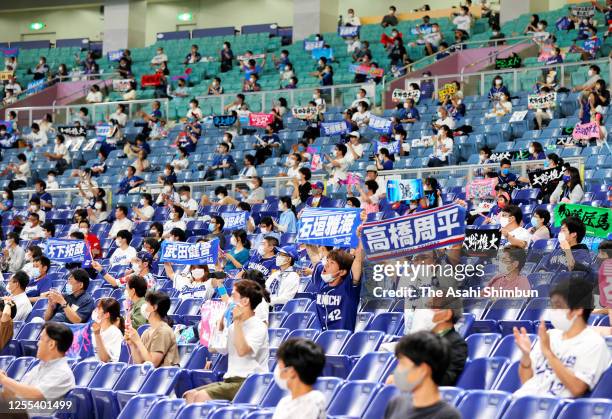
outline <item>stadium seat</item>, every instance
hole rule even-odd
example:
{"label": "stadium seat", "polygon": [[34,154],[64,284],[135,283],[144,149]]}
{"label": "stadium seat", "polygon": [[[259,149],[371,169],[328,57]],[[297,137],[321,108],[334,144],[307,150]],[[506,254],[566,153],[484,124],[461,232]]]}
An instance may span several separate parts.
{"label": "stadium seat", "polygon": [[390,335],[401,334],[403,331],[403,313],[397,313],[390,312],[384,313],[377,314],[371,322],[366,326],[365,330],[373,330],[380,331],[386,334]]}
{"label": "stadium seat", "polygon": [[604,372],[599,380],[591,392],[590,397],[593,398],[612,399],[612,367],[608,367],[608,369]]}
{"label": "stadium seat", "polygon": [[139,395],[135,395],[127,402],[126,406],[122,409],[120,415],[119,413],[118,419],[132,419],[141,415],[145,416],[144,415],[150,407],[154,405],[159,398],[159,396],[151,394],[143,394]]}
{"label": "stadium seat", "polygon": [[486,419],[499,417],[504,412],[508,405],[511,397],[509,393],[499,391],[483,390],[475,390],[467,393],[459,403],[458,408],[463,418],[480,419]]}
{"label": "stadium seat", "polygon": [[467,337],[466,341],[468,348],[468,359],[472,359],[485,357],[489,355],[493,349],[501,339],[501,335],[497,333],[476,333],[478,334],[473,334]]}
{"label": "stadium seat", "polygon": [[282,323],[282,328],[289,329],[287,330],[305,329],[309,327],[317,315],[311,312],[295,312],[290,314],[286,317]]}
{"label": "stadium seat", "polygon": [[263,373],[261,374],[252,374],[248,376],[233,399],[233,404],[243,404],[258,405],[264,398],[273,380],[273,373]]}
{"label": "stadium seat", "polygon": [[12,378],[18,381],[22,379],[26,372],[37,362],[36,358],[29,356],[24,356],[14,359],[11,363],[6,371],[7,375]]}
{"label": "stadium seat", "polygon": [[389,365],[394,358],[393,354],[390,352],[369,352],[362,356],[357,362],[351,371],[347,378],[348,381],[361,380],[376,382],[380,382]]}
{"label": "stadium seat", "polygon": [[518,375],[519,361],[515,361],[508,366],[505,370],[497,379],[492,388],[496,390],[504,391],[509,392],[513,392],[517,390],[521,387],[521,383]]}
{"label": "stadium seat", "polygon": [[220,407],[211,413],[208,417],[210,419],[231,419],[240,418],[245,416],[254,410],[254,407],[244,406],[227,406],[225,407]]}
{"label": "stadium seat", "polygon": [[357,332],[350,336],[344,347],[338,355],[326,355],[326,364],[324,370],[324,375],[329,376],[335,376],[341,378],[346,378],[352,368],[360,357],[369,352],[377,350],[384,337],[384,333],[377,331],[364,331]]}
{"label": "stadium seat", "polygon": [[[504,357],[508,359],[511,363],[519,360],[522,355],[522,353],[516,344],[515,340],[513,335],[507,335],[502,338],[498,343],[492,350],[490,354],[491,357]],[[528,335],[532,342],[535,342],[537,339],[537,335],[533,334]]]}
{"label": "stadium seat", "polygon": [[322,347],[326,355],[338,355],[345,344],[351,334],[351,332],[347,330],[328,330],[324,331],[318,335],[315,341],[318,344]]}
{"label": "stadium seat", "polygon": [[527,417],[531,419],[546,419],[556,417],[564,404],[563,400],[552,396],[523,396],[512,401],[500,419],[519,419]]}
{"label": "stadium seat", "polygon": [[448,403],[452,405],[457,406],[461,400],[467,393],[466,391],[457,387],[443,386],[439,388],[442,399]]}
{"label": "stadium seat", "polygon": [[349,417],[360,418],[374,398],[380,387],[380,384],[363,381],[350,381],[344,383],[340,388],[328,407],[327,414],[328,419],[333,419],[343,417]]}
{"label": "stadium seat", "polygon": [[463,371],[456,385],[461,388],[472,390],[479,389],[486,390],[492,388],[493,385],[497,377],[504,372],[508,364],[508,360],[505,358],[477,358],[467,362]]}
{"label": "stadium seat", "polygon": [[172,418],[176,416],[183,406],[185,406],[185,399],[161,399],[152,404],[147,411],[143,419]]}
{"label": "stadium seat", "polygon": [[366,410],[361,419],[379,419],[386,408],[391,399],[401,394],[396,386],[386,385],[379,390],[376,394],[374,398],[369,405]]}
{"label": "stadium seat", "polygon": [[564,406],[557,418],[560,419],[602,419],[612,417],[612,402],[608,399],[578,399]]}
{"label": "stadium seat", "polygon": [[270,328],[268,329],[269,341],[269,345],[271,348],[275,347],[279,347],[282,342],[286,339],[288,334],[289,334],[289,330],[285,328],[274,329]]}

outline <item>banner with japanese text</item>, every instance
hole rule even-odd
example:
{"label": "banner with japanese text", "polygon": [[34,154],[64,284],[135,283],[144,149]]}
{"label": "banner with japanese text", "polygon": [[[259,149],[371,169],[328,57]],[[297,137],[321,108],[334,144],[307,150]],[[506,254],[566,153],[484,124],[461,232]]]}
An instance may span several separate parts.
{"label": "banner with japanese text", "polygon": [[339,26],[338,29],[338,35],[341,37],[354,37],[359,36],[359,34],[360,26]]}
{"label": "banner with japanese text", "polygon": [[249,126],[264,128],[273,123],[274,119],[274,114],[270,113],[255,113],[253,112],[249,114]]}
{"label": "banner with japanese text", "polygon": [[463,242],[463,247],[466,251],[468,256],[492,256],[496,255],[499,249],[501,240],[501,231],[498,229],[482,229],[466,228],[465,234],[465,238]]}
{"label": "banner with japanese text", "polygon": [[381,149],[384,148],[388,150],[390,154],[399,154],[400,150],[400,141],[386,142],[376,141],[376,152],[380,152]]}
{"label": "banner with japanese text", "polygon": [[587,205],[572,204],[566,203],[558,203],[554,209],[554,223],[555,227],[560,227],[564,219],[571,216],[579,218],[584,224],[586,228],[586,235],[607,238],[612,231],[610,221],[612,214],[612,208],[595,207]]}
{"label": "banner with japanese text", "polygon": [[317,245],[355,247],[358,245],[358,239],[356,234],[357,228],[361,222],[360,217],[361,209],[357,208],[316,208],[306,207],[302,212],[300,219],[298,221],[298,231],[296,242]]}
{"label": "banner with japanese text", "polygon": [[66,137],[86,137],[87,133],[87,129],[85,127],[79,126],[58,126],[57,129],[58,132]]}
{"label": "banner with japanese text", "polygon": [[392,122],[390,119],[381,117],[371,114],[368,126],[372,129],[383,134],[390,134],[392,130]]}
{"label": "banner with japanese text", "polygon": [[324,41],[314,41],[304,40],[304,50],[307,51],[311,51],[314,49],[322,48],[324,44]]}
{"label": "banner with japanese text", "polygon": [[403,102],[410,98],[414,100],[415,103],[419,101],[421,93],[420,90],[411,90],[395,89],[392,94],[392,102]]}
{"label": "banner with japanese text", "polygon": [[383,77],[384,73],[384,70],[385,69],[366,65],[355,64],[351,64],[349,67],[349,72],[357,74],[365,75],[371,78]]}
{"label": "banner with japanese text", "polygon": [[557,97],[557,93],[553,91],[548,93],[528,95],[528,109],[549,109],[553,107],[556,102]]}
{"label": "banner with japanese text", "polygon": [[528,172],[528,176],[532,187],[542,187],[548,184],[553,181],[559,180],[563,177],[564,171],[562,167],[554,167],[556,168],[544,169],[540,169]]}
{"label": "banner with japanese text", "polygon": [[502,69],[517,68],[521,66],[521,57],[515,53],[510,56],[505,58],[497,58],[495,62],[495,69]]}
{"label": "banner with japanese text", "polygon": [[349,127],[346,121],[339,121],[335,122],[321,122],[321,129],[324,135],[327,136],[338,135],[345,134],[349,132]]}
{"label": "banner with japanese text", "polygon": [[234,125],[236,123],[237,117],[234,115],[216,115],[214,116],[213,117],[213,123],[215,127],[226,127]]}
{"label": "banner with japanese text", "polygon": [[437,248],[450,246],[462,243],[465,233],[465,218],[466,210],[457,204],[450,204],[444,206],[386,220],[365,223],[362,228],[361,237],[368,260],[375,261],[398,258]]}
{"label": "banner with japanese text", "polygon": [[233,212],[225,212],[221,213],[221,217],[222,217],[225,223],[223,229],[223,230],[228,231],[240,229],[246,229],[247,218],[248,212],[244,211],[237,211]]}
{"label": "banner with japanese text", "polygon": [[297,118],[300,119],[310,119],[314,117],[317,113],[317,107],[313,106],[294,106],[292,109],[292,115]]}
{"label": "banner with japanese text", "polygon": [[181,265],[199,265],[214,264],[218,261],[219,243],[219,239],[215,238],[208,242],[191,243],[183,242],[170,242],[165,239],[162,243],[160,251],[160,262],[168,262]]}
{"label": "banner with japanese text", "polygon": [[128,79],[113,79],[112,82],[112,87],[113,91],[120,92],[126,92],[130,90],[132,80]]}
{"label": "banner with japanese text", "polygon": [[573,131],[572,136],[575,140],[595,138],[599,138],[600,132],[599,125],[595,122],[590,122],[588,123],[580,124],[576,124]]}
{"label": "banner with japanese text", "polygon": [[46,242],[46,246],[43,253],[52,261],[59,263],[67,263],[84,262],[87,260],[91,260],[91,256],[88,248],[84,240],[60,239],[48,239]]}

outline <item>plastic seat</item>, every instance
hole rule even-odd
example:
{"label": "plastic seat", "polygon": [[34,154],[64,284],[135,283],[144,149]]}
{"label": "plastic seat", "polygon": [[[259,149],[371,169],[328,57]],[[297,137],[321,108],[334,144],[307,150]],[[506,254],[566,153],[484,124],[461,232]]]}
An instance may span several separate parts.
{"label": "plastic seat", "polygon": [[37,359],[31,356],[25,356],[14,359],[6,371],[7,375],[15,380],[20,381],[24,375],[30,368]]}
{"label": "plastic seat", "polygon": [[315,329],[297,329],[292,331],[291,331],[287,337],[287,339],[296,338],[302,338],[310,340],[315,341],[320,332],[319,330]]}
{"label": "plastic seat", "polygon": [[145,415],[142,419],[147,419],[170,418],[175,417],[181,409],[185,406],[186,402],[184,399],[163,399],[159,400],[149,407]]}
{"label": "plastic seat", "polygon": [[375,315],[384,312],[390,311],[392,307],[395,302],[393,298],[378,298],[376,299],[372,299],[367,301],[363,306],[360,311],[365,312],[371,312]]}
{"label": "plastic seat", "polygon": [[366,409],[373,399],[380,387],[380,384],[363,381],[351,381],[343,384],[334,397],[329,406],[327,412],[328,419],[343,417],[362,417]]}
{"label": "plastic seat", "polygon": [[452,405],[457,406],[461,400],[467,393],[466,391],[457,387],[447,386],[438,387],[442,398],[442,399],[448,403]]}
{"label": "plastic seat", "polygon": [[483,319],[488,320],[516,320],[524,306],[524,300],[520,299],[501,299],[495,301],[489,308],[483,318]]}
{"label": "plastic seat", "polygon": [[593,389],[590,396],[592,398],[603,398],[612,399],[612,367],[609,367],[602,375],[597,383]]}
{"label": "plastic seat", "polygon": [[280,328],[272,329],[268,329],[269,343],[269,348],[275,348],[279,347],[282,342],[286,339],[288,334],[289,334],[289,330],[285,328]]}
{"label": "plastic seat", "polygon": [[178,413],[175,419],[193,419],[208,418],[209,415],[217,409],[224,406],[224,404],[216,402],[195,403],[187,405],[184,405]]}
{"label": "plastic seat", "polygon": [[315,313],[309,312],[294,312],[296,313],[289,314],[282,323],[282,327],[289,330],[302,329],[308,328],[314,320],[315,316]]}
{"label": "plastic seat", "polygon": [[147,378],[142,385],[137,391],[125,390],[116,391],[117,401],[121,407],[125,406],[129,400],[137,394],[154,394],[160,396],[166,396],[170,394],[174,388],[174,386],[181,368],[175,367],[157,367]]}
{"label": "plastic seat", "polygon": [[391,312],[387,313],[380,313],[376,315],[372,321],[366,328],[366,330],[375,330],[380,331],[386,334],[391,335],[400,334],[403,330],[403,313],[398,313]]}
{"label": "plastic seat", "polygon": [[346,379],[350,381],[357,380],[364,380],[374,382],[378,382],[382,381],[383,376],[394,357],[391,352],[371,352],[362,356],[357,362]]}
{"label": "plastic seat", "polygon": [[603,419],[612,417],[612,401],[605,399],[578,399],[566,405],[561,411],[557,419]]}
{"label": "plastic seat", "polygon": [[521,384],[518,373],[519,365],[519,361],[515,361],[515,362],[509,365],[505,370],[497,379],[495,383],[493,384],[492,389],[509,392],[513,392],[517,390],[521,387]]}
{"label": "plastic seat", "polygon": [[456,386],[465,389],[484,390],[492,388],[493,385],[497,377],[504,372],[508,364],[508,360],[505,358],[477,358],[467,362],[463,371],[457,382]]}
{"label": "plastic seat", "polygon": [[87,360],[76,363],[72,370],[75,377],[76,385],[79,386],[84,387],[88,385],[96,373],[98,369],[101,365],[100,361],[94,360]]}
{"label": "plastic seat", "polygon": [[144,415],[145,412],[158,400],[159,396],[152,394],[145,394],[143,395],[136,395],[130,399],[119,415],[117,419],[133,419]]}
{"label": "plastic seat", "polygon": [[486,357],[490,354],[492,350],[497,344],[501,338],[501,335],[497,333],[476,333],[478,334],[473,334],[467,337],[466,341],[468,348],[468,359],[472,359]]}
{"label": "plastic seat", "polygon": [[[504,357],[508,359],[512,362],[518,361],[521,357],[522,353],[516,344],[514,339],[514,335],[508,335],[503,337],[493,349],[490,354],[491,357]],[[537,334],[528,334],[533,346],[533,344],[537,339]]]}
{"label": "plastic seat", "polygon": [[289,313],[287,313],[283,311],[278,311],[280,312],[270,312],[268,316],[268,327],[271,328],[279,328]]}
{"label": "plastic seat", "polygon": [[286,303],[281,310],[289,314],[296,312],[304,312],[312,300],[305,298],[294,298]]}
{"label": "plastic seat", "polygon": [[207,419],[232,419],[241,418],[245,416],[249,413],[254,410],[254,407],[244,406],[228,406],[224,407],[220,407],[209,415]]}
{"label": "plastic seat", "polygon": [[379,419],[381,415],[385,410],[387,405],[395,396],[400,395],[399,389],[395,386],[386,385],[378,391],[362,417],[362,419]]}
{"label": "plastic seat", "polygon": [[[365,330],[369,325],[374,317],[374,313],[370,312],[359,312],[358,314],[357,312],[356,322],[354,331],[357,332]],[[384,314],[386,313],[382,313],[380,314]]]}
{"label": "plastic seat", "polygon": [[512,401],[503,415],[501,419],[521,419],[527,417],[531,419],[546,419],[556,417],[564,403],[561,399],[551,396],[523,396]]}
{"label": "plastic seat", "polygon": [[315,341],[318,344],[322,347],[326,355],[332,355],[339,354],[345,344],[347,340],[351,334],[351,332],[347,330],[327,330],[319,334]]}
{"label": "plastic seat", "polygon": [[477,390],[466,393],[468,394],[459,402],[458,408],[462,417],[473,419],[488,419],[498,417],[505,409],[509,403],[511,396],[509,393],[497,391],[492,391]]}
{"label": "plastic seat", "polygon": [[326,364],[324,370],[324,375],[345,378],[349,373],[359,358],[369,352],[376,351],[384,338],[384,334],[379,331],[363,331],[352,334],[338,355],[326,355]]}
{"label": "plastic seat", "polygon": [[243,383],[233,400],[234,405],[239,403],[257,405],[261,402],[268,391],[273,380],[273,373],[262,373],[260,374],[250,374]]}

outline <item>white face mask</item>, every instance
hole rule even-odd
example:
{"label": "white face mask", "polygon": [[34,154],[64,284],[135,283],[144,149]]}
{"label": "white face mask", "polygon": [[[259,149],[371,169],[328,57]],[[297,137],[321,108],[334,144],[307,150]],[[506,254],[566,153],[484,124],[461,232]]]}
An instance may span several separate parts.
{"label": "white face mask", "polygon": [[38,212],[38,207],[35,205],[31,205],[29,208],[31,212]]}
{"label": "white face mask", "polygon": [[438,118],[442,118],[442,112],[438,111],[437,114]]}
{"label": "white face mask", "polygon": [[139,201],[140,205],[143,206],[145,205],[145,199],[141,198]]}
{"label": "white face mask", "polygon": [[230,239],[230,244],[235,247],[237,245],[237,241],[235,236],[232,236]]}
{"label": "white face mask", "polygon": [[509,223],[509,218],[507,217],[500,217],[499,220],[500,224],[502,227],[502,228],[506,227]]}
{"label": "white face mask", "polygon": [[187,202],[189,198],[187,195],[181,195],[180,199],[182,200],[180,201]]}
{"label": "white face mask", "polygon": [[275,366],[274,373],[274,380],[277,385],[280,389],[284,391],[288,391],[289,389],[288,384],[286,379],[281,378],[280,373],[281,375],[281,370],[278,365]]}
{"label": "white face mask", "polygon": [[530,154],[534,154],[535,150],[536,149],[532,146],[529,147],[529,152]]}
{"label": "white face mask", "polygon": [[132,271],[135,273],[140,273],[141,269],[141,264],[137,263],[132,263],[131,266]]}
{"label": "white face mask", "polygon": [[79,228],[79,231],[85,236],[87,236],[88,232],[87,228]]}
{"label": "white face mask", "polygon": [[263,244],[262,244],[258,247],[257,251],[262,257],[265,253]]}
{"label": "white face mask", "polygon": [[548,309],[547,312],[548,320],[550,320],[555,329],[558,329],[567,332],[571,328],[577,317],[575,315],[572,319],[568,319],[569,309]]}
{"label": "white face mask", "polygon": [[218,194],[217,196],[217,200],[218,199],[220,200],[224,198],[224,195],[220,194]]}
{"label": "white face mask", "polygon": [[564,232],[559,232],[558,235],[558,240],[559,242],[566,241],[567,241],[567,238]]}
{"label": "white face mask", "polygon": [[2,194],[3,199],[8,199],[8,193],[4,192]]}
{"label": "white face mask", "polygon": [[280,266],[284,266],[286,264],[290,262],[290,258],[286,256],[282,255],[277,255],[276,258],[276,265],[280,267]]}
{"label": "white face mask", "polygon": [[141,313],[143,317],[147,320],[149,319],[151,313],[148,310],[149,305],[148,303],[144,303],[141,307]]}
{"label": "white face mask", "polygon": [[48,176],[48,182],[54,182],[55,180],[55,176]]}
{"label": "white face mask", "polygon": [[396,141],[400,141],[401,139],[401,135],[399,134],[395,134],[394,137]]}
{"label": "white face mask", "polygon": [[324,274],[326,273],[322,274],[321,275],[322,280],[326,283],[329,283],[334,281],[334,275],[332,274]]}
{"label": "white face mask", "polygon": [[495,80],[495,84],[496,86],[500,86],[502,85],[502,81],[500,80]]}
{"label": "white face mask", "polygon": [[91,320],[96,323],[100,323],[102,319],[100,319],[98,315],[98,311],[97,309],[93,311],[91,315]]}
{"label": "white face mask", "polygon": [[103,209],[102,208],[102,203],[98,202],[95,204],[95,208],[99,210]]}
{"label": "white face mask", "polygon": [[204,275],[205,272],[204,269],[200,268],[196,268],[191,271],[191,274],[194,279],[201,279]]}
{"label": "white face mask", "polygon": [[164,192],[166,193],[170,193],[172,189],[170,186],[164,186]]}
{"label": "white face mask", "polygon": [[593,70],[588,70],[588,76],[591,77],[595,74],[594,73]]}
{"label": "white face mask", "polygon": [[431,309],[415,309],[410,332],[413,333],[419,331],[432,331],[436,325],[436,322],[433,321],[433,317],[435,316],[436,312]]}

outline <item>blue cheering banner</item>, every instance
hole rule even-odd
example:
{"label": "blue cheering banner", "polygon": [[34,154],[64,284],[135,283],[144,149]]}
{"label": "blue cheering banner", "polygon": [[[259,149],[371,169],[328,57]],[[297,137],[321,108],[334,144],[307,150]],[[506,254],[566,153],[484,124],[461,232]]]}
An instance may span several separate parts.
{"label": "blue cheering banner", "polygon": [[329,60],[333,59],[333,49],[331,48],[316,48],[318,49],[313,49],[311,52],[311,56],[312,58],[317,60],[321,58],[322,57],[324,57]]}
{"label": "blue cheering banner", "polygon": [[361,209],[357,208],[316,208],[306,207],[303,211],[301,217],[298,222],[298,232],[296,240],[299,243],[304,243],[316,245],[335,246],[345,246],[356,247],[358,244],[358,239],[356,235],[356,231],[361,222],[360,217]]}
{"label": "blue cheering banner", "polygon": [[7,120],[0,120],[0,125],[4,125],[6,128],[7,133],[9,133],[9,134],[13,132],[13,121]]}
{"label": "blue cheering banner", "polygon": [[220,214],[224,221],[224,225],[223,230],[230,231],[240,229],[246,229],[247,218],[248,212],[244,211],[239,211],[235,212],[225,212]]}
{"label": "blue cheering banner", "polygon": [[214,264],[218,261],[219,239],[216,238],[211,241],[207,242],[192,243],[163,241],[160,252],[161,253],[160,262],[168,262],[181,265],[197,265]]}
{"label": "blue cheering banner", "polygon": [[394,141],[390,143],[383,142],[379,141],[376,141],[376,152],[380,152],[381,148],[385,148],[392,154],[399,154],[400,150],[400,142],[398,141]]}
{"label": "blue cheering banner", "polygon": [[336,122],[321,122],[321,128],[323,132],[326,136],[337,135],[345,134],[349,132],[349,127],[346,121],[340,121]]}
{"label": "blue cheering banner", "polygon": [[111,125],[109,124],[97,124],[95,128],[96,133],[96,137],[101,138],[107,138],[109,134],[111,129]]}
{"label": "blue cheering banner", "polygon": [[387,199],[391,202],[407,201],[420,199],[423,195],[422,179],[415,179],[403,180],[391,179],[387,181]]}
{"label": "blue cheering banner", "polygon": [[88,248],[84,240],[58,239],[48,239],[46,242],[46,247],[43,253],[52,261],[60,263],[65,263],[84,262],[87,260],[91,260],[91,256]]}
{"label": "blue cheering banner", "polygon": [[378,261],[403,257],[420,252],[462,243],[465,235],[465,209],[457,204],[450,204],[445,206],[386,220],[364,223],[361,236],[368,260],[373,261]]}
{"label": "blue cheering banner", "polygon": [[7,58],[10,57],[15,57],[19,56],[19,48],[0,48],[0,52],[2,53],[2,56]]}
{"label": "blue cheering banner", "polygon": [[359,36],[359,34],[360,26],[339,26],[338,29],[338,35],[342,37],[354,37]]}
{"label": "blue cheering banner", "polygon": [[78,324],[63,323],[70,328],[73,333],[73,340],[72,344],[66,353],[66,357],[73,358],[83,359],[94,356],[95,354],[92,341],[93,337],[92,333],[90,333],[90,322]]}
{"label": "blue cheering banner", "polygon": [[236,123],[237,117],[234,115],[215,115],[217,116],[213,116],[213,123],[215,127],[228,127],[233,125]]}
{"label": "blue cheering banner", "polygon": [[47,87],[46,78],[45,80],[44,78],[39,80],[30,82],[27,86],[26,92],[27,94],[31,94],[36,93],[46,88]]}
{"label": "blue cheering banner", "polygon": [[108,61],[115,62],[120,61],[120,60],[123,55],[124,50],[114,50],[116,51],[112,51],[108,52]]}
{"label": "blue cheering banner", "polygon": [[322,48],[324,44],[324,41],[314,41],[304,40],[304,50],[307,51],[313,51],[311,50]]}
{"label": "blue cheering banner", "polygon": [[380,133],[387,134],[391,133],[392,129],[392,123],[390,119],[381,117],[371,114],[368,127]]}

